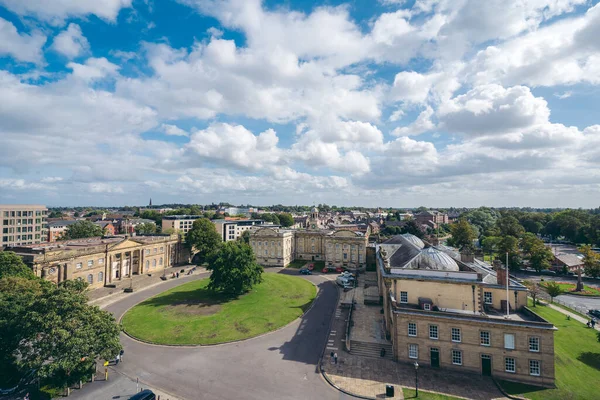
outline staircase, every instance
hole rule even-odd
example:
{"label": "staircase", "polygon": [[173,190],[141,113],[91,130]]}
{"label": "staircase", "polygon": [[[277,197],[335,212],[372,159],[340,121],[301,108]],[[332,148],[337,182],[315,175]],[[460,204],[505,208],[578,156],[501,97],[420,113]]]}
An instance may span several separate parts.
{"label": "staircase", "polygon": [[393,360],[393,349],[392,344],[387,343],[367,342],[351,340],[350,343],[350,353],[354,355],[365,357],[377,358],[381,358],[380,355],[381,349],[384,348],[385,350],[385,356],[382,358]]}

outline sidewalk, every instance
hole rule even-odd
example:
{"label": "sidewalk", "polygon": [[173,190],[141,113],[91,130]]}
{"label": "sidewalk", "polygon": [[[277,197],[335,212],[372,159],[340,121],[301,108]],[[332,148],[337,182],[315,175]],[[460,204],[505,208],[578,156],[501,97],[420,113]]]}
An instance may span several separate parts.
{"label": "sidewalk", "polygon": [[[547,303],[546,302],[542,303],[545,304],[554,310],[555,310],[565,315],[566,315],[570,316],[570,318],[582,323],[582,324],[586,324],[588,323],[590,319],[587,319],[580,316],[572,312],[570,312],[566,310],[551,303]],[[600,331],[600,322],[597,322],[595,326],[596,330]]]}

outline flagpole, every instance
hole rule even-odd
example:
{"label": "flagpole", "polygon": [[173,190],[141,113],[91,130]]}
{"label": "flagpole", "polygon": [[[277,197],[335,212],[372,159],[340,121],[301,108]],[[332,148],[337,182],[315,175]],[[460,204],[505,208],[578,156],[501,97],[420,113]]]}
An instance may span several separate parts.
{"label": "flagpole", "polygon": [[510,302],[509,293],[509,263],[508,265],[509,259],[509,254],[507,251],[506,256],[506,295],[507,305],[506,316],[509,317]]}

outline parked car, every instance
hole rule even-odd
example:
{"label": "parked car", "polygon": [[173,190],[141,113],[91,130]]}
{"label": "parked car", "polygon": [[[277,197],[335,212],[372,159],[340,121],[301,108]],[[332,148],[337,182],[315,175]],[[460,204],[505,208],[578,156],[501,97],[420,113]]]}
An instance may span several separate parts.
{"label": "parked car", "polygon": [[154,400],[156,399],[156,395],[150,390],[146,389],[130,397],[129,400]]}
{"label": "parked car", "polygon": [[542,270],[540,273],[541,275],[545,275],[554,276],[556,275],[556,272],[551,270]]}
{"label": "parked car", "polygon": [[336,267],[332,266],[327,266],[323,268],[322,272],[324,273],[328,273],[337,272],[337,271]]}
{"label": "parked car", "polygon": [[299,270],[299,273],[303,275],[310,275],[312,274],[311,270],[310,270],[307,268],[303,268]]}
{"label": "parked car", "polygon": [[344,269],[341,267],[336,267],[335,270],[336,272],[340,273],[344,272]]}
{"label": "parked car", "polygon": [[589,310],[588,312],[591,316],[596,318],[600,318],[600,310],[596,309],[594,310]]}
{"label": "parked car", "polygon": [[340,286],[346,289],[346,288],[350,288],[354,287],[354,284],[348,279],[344,277],[340,276],[339,275],[336,279],[336,283]]}

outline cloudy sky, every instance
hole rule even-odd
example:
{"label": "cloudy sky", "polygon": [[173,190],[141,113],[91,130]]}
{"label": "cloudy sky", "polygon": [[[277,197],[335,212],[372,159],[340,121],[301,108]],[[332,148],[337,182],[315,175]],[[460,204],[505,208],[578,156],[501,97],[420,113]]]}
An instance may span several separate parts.
{"label": "cloudy sky", "polygon": [[143,205],[152,197],[154,203],[206,202],[361,205],[370,206],[482,206],[598,207],[600,190],[600,5],[597,0],[262,0],[0,0],[0,202],[58,205]]}

